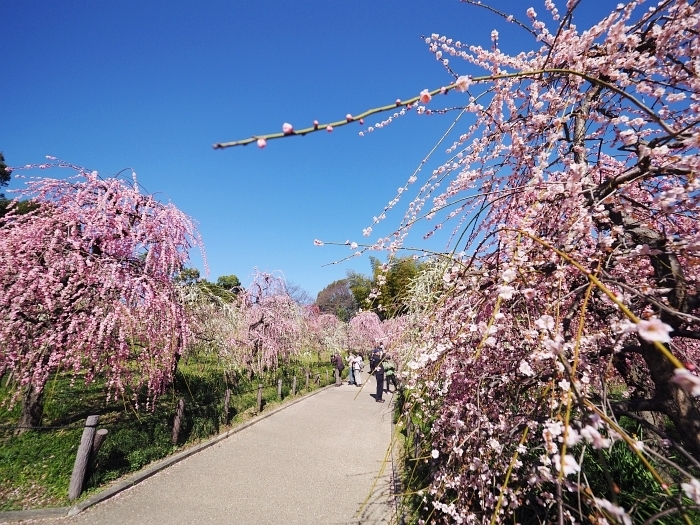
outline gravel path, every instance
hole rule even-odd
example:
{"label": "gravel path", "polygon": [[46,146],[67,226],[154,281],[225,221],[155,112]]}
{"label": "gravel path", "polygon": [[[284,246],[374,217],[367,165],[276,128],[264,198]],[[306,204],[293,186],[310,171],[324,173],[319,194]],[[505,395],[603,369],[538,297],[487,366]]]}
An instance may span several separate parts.
{"label": "gravel path", "polygon": [[165,525],[204,524],[387,524],[391,522],[393,503],[389,495],[391,460],[387,453],[391,437],[391,394],[385,394],[386,404],[377,403],[371,395],[376,390],[373,377],[363,389],[345,384],[327,389],[287,408],[168,468],[130,489],[73,517],[36,520],[43,524]]}

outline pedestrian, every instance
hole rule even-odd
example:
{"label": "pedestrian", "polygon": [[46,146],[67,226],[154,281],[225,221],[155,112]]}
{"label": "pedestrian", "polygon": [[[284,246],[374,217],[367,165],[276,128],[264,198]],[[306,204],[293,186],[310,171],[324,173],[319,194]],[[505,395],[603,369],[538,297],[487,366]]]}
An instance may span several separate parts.
{"label": "pedestrian", "polygon": [[389,388],[390,382],[394,387],[394,392],[398,391],[396,372],[396,366],[391,354],[386,354],[383,363],[384,370],[386,382],[386,391],[388,394],[390,390]]}
{"label": "pedestrian", "polygon": [[364,366],[364,363],[361,355],[357,354],[354,359],[352,366],[353,370],[355,385],[359,387],[362,385],[362,370]]}
{"label": "pedestrian", "polygon": [[372,373],[377,365],[381,359],[381,355],[383,351],[383,343],[378,342],[375,346],[371,352],[370,357],[370,373]]}
{"label": "pedestrian", "polygon": [[374,372],[376,383],[376,393],[375,398],[376,402],[383,403],[386,401],[383,399],[384,377],[384,371],[383,354],[380,350],[377,355],[378,360],[374,368]]}
{"label": "pedestrian", "polygon": [[336,352],[335,357],[335,363],[334,363],[337,370],[338,377],[338,381],[335,386],[340,386],[340,380],[342,372],[344,368],[344,364],[343,359],[340,353]]}
{"label": "pedestrian", "polygon": [[347,357],[348,369],[349,369],[348,376],[348,385],[352,385],[355,384],[354,374],[353,367],[353,363],[355,358],[355,354],[351,351],[350,351]]}

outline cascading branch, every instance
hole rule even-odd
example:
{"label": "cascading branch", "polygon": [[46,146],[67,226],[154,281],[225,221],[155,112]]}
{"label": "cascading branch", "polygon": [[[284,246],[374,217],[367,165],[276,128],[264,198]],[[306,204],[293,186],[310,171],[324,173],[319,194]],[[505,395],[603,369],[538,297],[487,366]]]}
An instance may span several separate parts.
{"label": "cascading branch", "polygon": [[171,382],[177,359],[189,336],[187,319],[172,278],[188,260],[190,247],[203,247],[193,221],[173,205],[159,203],[153,196],[141,193],[134,180],[133,184],[117,178],[100,178],[97,173],[64,163],[29,166],[22,169],[62,167],[74,170],[77,174],[68,179],[33,178],[18,192],[18,198],[29,199],[38,206],[28,214],[20,214],[12,209],[0,222],[0,377],[11,371],[17,390],[12,402],[21,397],[22,413],[18,428],[38,426],[41,418],[44,386],[52,373],[61,372],[83,376],[87,382],[103,376],[110,396],[128,395],[138,405],[142,393],[151,405]]}
{"label": "cascading branch", "polygon": [[[700,504],[700,413],[697,402],[700,380],[694,371],[700,357],[699,233],[700,49],[698,5],[668,0],[641,12],[636,2],[621,6],[589,30],[579,32],[572,23],[576,2],[570,2],[562,17],[551,2],[545,3],[558,27],[551,33],[531,8],[528,13],[534,33],[542,48],[511,57],[498,50],[496,34],[491,50],[462,44],[434,34],[430,49],[487,69],[493,78],[472,83],[466,109],[475,116],[468,130],[447,149],[452,158],[433,173],[432,181],[445,181],[447,189],[428,204],[435,187],[428,184],[410,207],[405,224],[411,224],[425,208],[430,216],[448,210],[447,218],[463,218],[455,232],[469,255],[446,266],[437,306],[422,316],[422,347],[412,349],[409,379],[411,386],[407,415],[433,423],[425,443],[432,464],[423,496],[423,519],[436,522],[492,523],[518,521],[630,523],[663,516],[691,520],[689,509]],[[636,480],[614,478],[618,473],[604,463],[596,475],[595,467],[622,447],[652,486],[653,505],[634,495]],[[639,435],[625,430],[621,418],[638,426]],[[402,231],[382,243],[400,243]]]}
{"label": "cascading branch", "polygon": [[[359,114],[364,118],[403,106],[424,115],[438,92],[464,97],[460,108],[471,121],[447,150],[448,160],[424,182],[395,233],[362,248],[400,250],[408,230],[422,219],[437,221],[437,230],[451,219],[457,221],[452,238],[456,251],[469,254],[442,265],[422,274],[428,285],[415,287],[433,306],[415,308],[411,334],[417,334],[421,343],[405,348],[408,387],[404,416],[423,431],[427,472],[407,483],[426,483],[416,494],[418,523],[573,522],[611,523],[652,522],[658,518],[692,523],[700,505],[700,379],[694,371],[700,357],[700,241],[698,209],[700,198],[700,8],[697,2],[666,0],[645,8],[640,1],[620,5],[599,23],[582,32],[573,23],[576,9],[592,8],[593,2],[569,0],[562,14],[551,0],[544,1],[553,29],[528,8],[529,23],[469,0],[504,17],[533,34],[536,49],[512,56],[500,51],[497,31],[488,50],[435,34],[426,39],[432,53],[455,77],[450,85]],[[292,127],[280,134],[261,135],[219,147],[293,136]],[[418,178],[415,173],[385,209],[392,208]]]}

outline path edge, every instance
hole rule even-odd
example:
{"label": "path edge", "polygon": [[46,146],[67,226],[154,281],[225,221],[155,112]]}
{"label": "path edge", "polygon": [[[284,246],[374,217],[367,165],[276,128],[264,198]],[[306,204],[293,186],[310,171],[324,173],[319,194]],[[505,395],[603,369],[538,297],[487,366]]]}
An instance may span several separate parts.
{"label": "path edge", "polygon": [[0,511],[0,523],[5,523],[44,518],[74,516],[88,508],[104,501],[132,487],[165,469],[197,453],[202,451],[223,440],[281,411],[337,385],[331,384],[304,395],[290,402],[283,404],[268,412],[264,412],[253,418],[210,439],[155,462],[139,471],[129,475],[122,480],[70,507],[54,507],[39,509],[12,511]]}

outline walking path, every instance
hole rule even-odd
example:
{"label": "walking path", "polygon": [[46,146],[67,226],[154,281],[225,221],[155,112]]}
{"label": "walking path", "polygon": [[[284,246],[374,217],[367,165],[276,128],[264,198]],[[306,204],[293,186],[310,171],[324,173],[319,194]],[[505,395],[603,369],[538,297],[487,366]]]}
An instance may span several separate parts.
{"label": "walking path", "polygon": [[75,516],[40,520],[41,524],[168,525],[203,524],[389,524],[392,520],[393,501],[390,496],[391,458],[387,453],[391,438],[391,394],[385,394],[386,404],[377,403],[372,395],[376,389],[373,376],[363,389],[345,384],[338,388],[332,387],[301,401],[162,471],[141,483]]}

